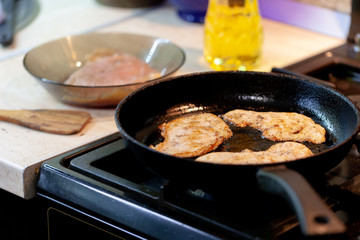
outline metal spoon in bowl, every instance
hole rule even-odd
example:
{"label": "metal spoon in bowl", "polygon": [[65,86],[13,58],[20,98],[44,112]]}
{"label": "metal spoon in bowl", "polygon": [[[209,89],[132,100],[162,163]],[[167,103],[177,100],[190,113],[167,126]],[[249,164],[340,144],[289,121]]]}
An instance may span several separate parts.
{"label": "metal spoon in bowl", "polygon": [[91,118],[89,113],[81,111],[63,110],[0,110],[0,120],[24,126],[33,129],[41,131],[50,133],[67,135],[72,134],[78,133],[85,125],[89,120]]}

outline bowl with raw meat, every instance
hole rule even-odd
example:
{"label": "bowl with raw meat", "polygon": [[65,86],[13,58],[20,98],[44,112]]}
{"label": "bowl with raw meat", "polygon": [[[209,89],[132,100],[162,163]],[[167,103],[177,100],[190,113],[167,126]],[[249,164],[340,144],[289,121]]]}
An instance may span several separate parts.
{"label": "bowl with raw meat", "polygon": [[117,105],[123,98],[136,89],[146,84],[172,75],[182,66],[185,60],[184,51],[178,46],[167,39],[131,33],[91,33],[79,35],[69,36],[49,42],[34,48],[25,55],[23,62],[25,69],[39,81],[41,85],[57,99],[68,104],[90,107],[112,107]]}

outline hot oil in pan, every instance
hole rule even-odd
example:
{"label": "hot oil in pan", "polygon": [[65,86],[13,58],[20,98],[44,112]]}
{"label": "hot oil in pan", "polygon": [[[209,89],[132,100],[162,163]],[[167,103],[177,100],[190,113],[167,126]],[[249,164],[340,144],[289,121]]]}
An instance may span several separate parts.
{"label": "hot oil in pan", "polygon": [[250,149],[254,151],[262,151],[267,149],[275,143],[262,137],[261,136],[261,132],[255,129],[250,127],[245,127],[241,128],[233,125],[230,125],[233,135],[232,137],[224,141],[223,144],[215,151],[225,152],[223,151],[232,152],[239,152],[246,149]]}

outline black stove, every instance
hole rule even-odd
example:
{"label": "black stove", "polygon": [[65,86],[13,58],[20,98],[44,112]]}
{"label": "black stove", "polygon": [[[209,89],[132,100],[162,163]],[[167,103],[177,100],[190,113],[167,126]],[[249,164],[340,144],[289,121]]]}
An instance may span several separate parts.
{"label": "black stove", "polygon": [[[190,186],[168,181],[151,172],[135,159],[131,152],[125,146],[120,134],[113,134],[47,161],[42,166],[38,186],[38,195],[47,202],[46,214],[47,218],[49,239],[74,239],[88,235],[93,237],[98,235],[105,239],[243,239],[304,239],[296,217],[287,202],[280,197],[263,192],[256,187],[247,187],[246,183],[230,184],[214,191],[204,190],[197,186]],[[311,184],[336,214],[347,226],[346,234],[326,236],[326,239],[360,239],[360,209],[358,205],[360,198],[360,155],[355,146],[346,158],[335,168],[323,176],[310,180]],[[74,230],[79,236],[74,235]]]}

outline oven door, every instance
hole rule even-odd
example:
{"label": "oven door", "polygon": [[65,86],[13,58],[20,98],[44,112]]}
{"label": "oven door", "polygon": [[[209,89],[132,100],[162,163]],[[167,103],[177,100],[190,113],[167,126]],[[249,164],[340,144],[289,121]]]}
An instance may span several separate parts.
{"label": "oven door", "polygon": [[129,229],[125,226],[119,226],[119,224],[113,222],[87,210],[85,210],[64,201],[60,201],[47,195],[47,194],[39,192],[38,195],[38,200],[42,202],[43,209],[41,215],[46,217],[48,234],[48,240],[60,240],[67,239],[65,240],[92,239],[105,239],[109,240],[116,239],[149,239],[146,237],[140,235],[142,234]]}

